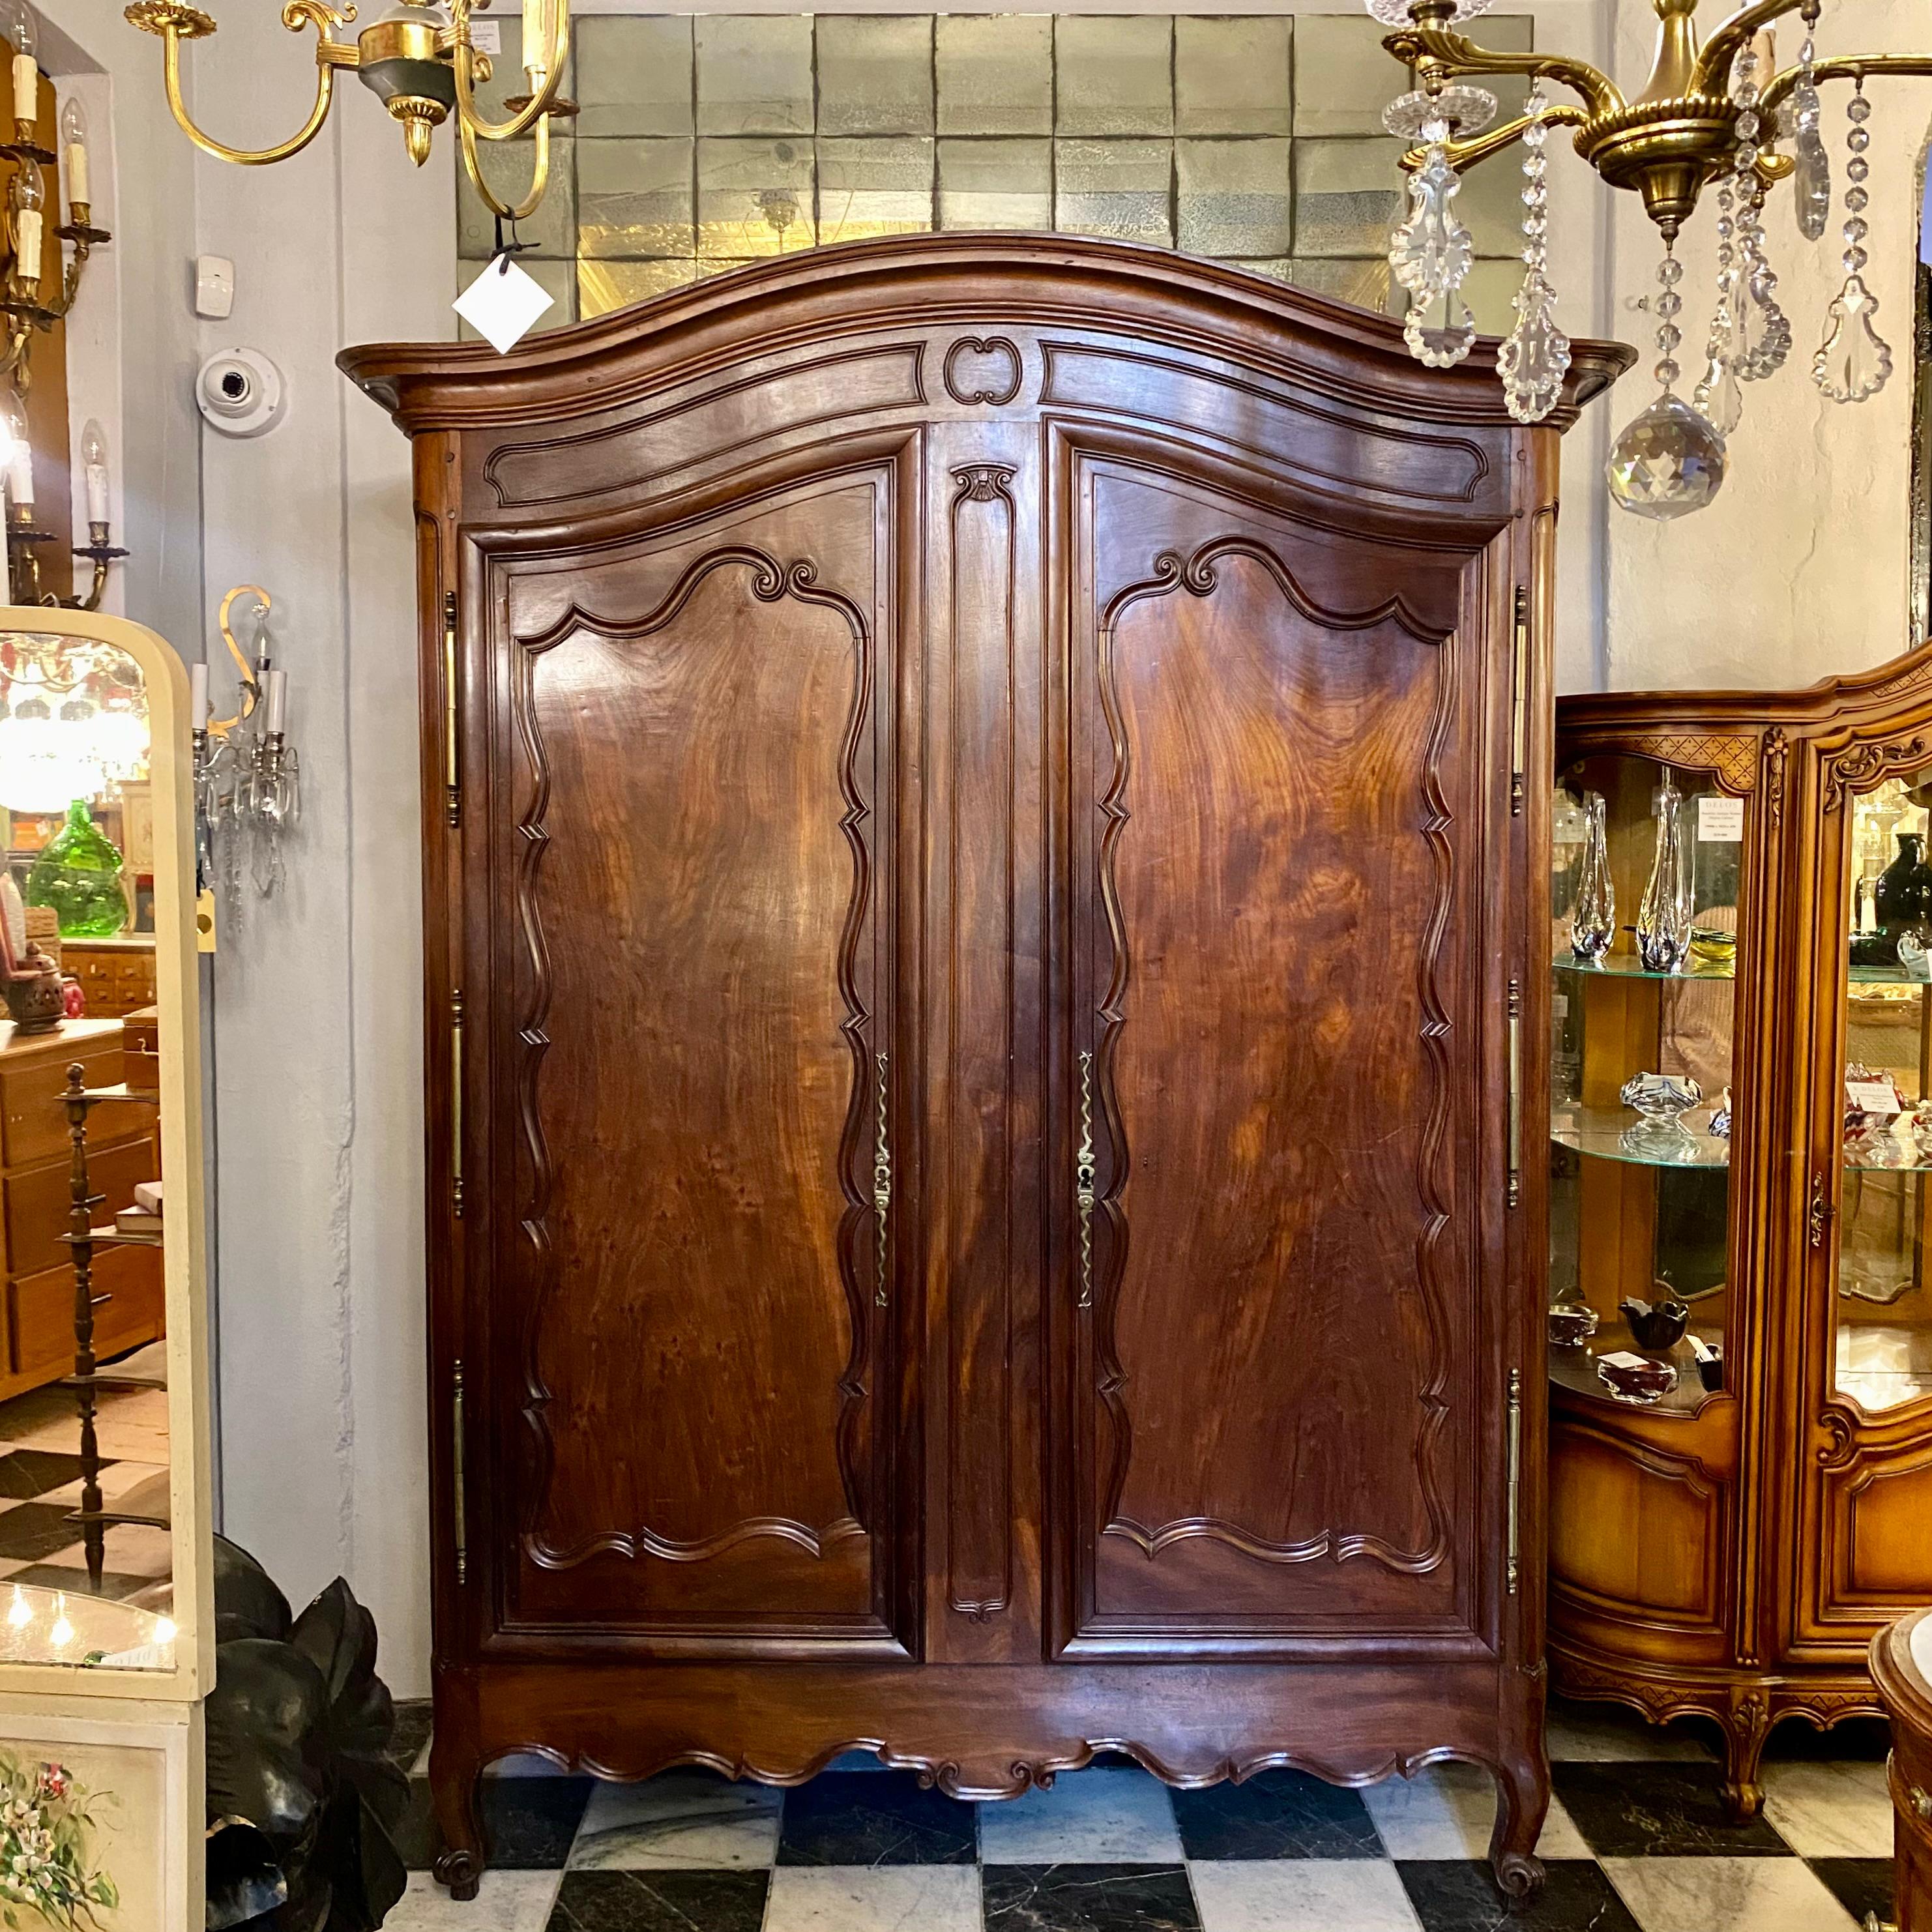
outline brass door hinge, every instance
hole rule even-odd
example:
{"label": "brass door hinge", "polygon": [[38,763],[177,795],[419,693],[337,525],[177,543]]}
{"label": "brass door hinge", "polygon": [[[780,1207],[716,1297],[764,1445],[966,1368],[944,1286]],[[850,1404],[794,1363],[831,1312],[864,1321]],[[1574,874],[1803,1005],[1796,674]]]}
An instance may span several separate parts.
{"label": "brass door hinge", "polygon": [[446,592],[443,602],[444,750],[446,821],[452,830],[460,825],[461,790],[456,594]]}
{"label": "brass door hinge", "polygon": [[1513,661],[1511,809],[1512,816],[1521,814],[1524,800],[1527,728],[1527,679],[1528,657],[1529,594],[1528,586],[1519,585],[1515,587]]}
{"label": "brass door hinge", "polygon": [[456,1575],[459,1586],[466,1582],[466,1467],[464,1363],[459,1358],[454,1362],[452,1405],[452,1508]]}
{"label": "brass door hinge", "polygon": [[1508,1102],[1506,1205],[1514,1210],[1520,1205],[1522,1160],[1521,1048],[1521,991],[1520,981],[1513,976],[1508,982]]}
{"label": "brass door hinge", "polygon": [[464,1004],[461,988],[452,988],[450,1006],[449,1038],[452,1207],[454,1218],[462,1219],[464,1210]]}
{"label": "brass door hinge", "polygon": [[1517,1594],[1520,1577],[1520,1502],[1522,1427],[1522,1371],[1514,1368],[1509,1372],[1507,1420],[1507,1549],[1506,1580],[1508,1594]]}

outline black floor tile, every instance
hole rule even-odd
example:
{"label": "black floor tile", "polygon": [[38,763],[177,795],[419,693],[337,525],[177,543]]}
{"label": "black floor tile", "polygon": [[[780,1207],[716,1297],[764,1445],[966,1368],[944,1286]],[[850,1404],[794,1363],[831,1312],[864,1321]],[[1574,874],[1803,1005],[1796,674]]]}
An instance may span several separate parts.
{"label": "black floor tile", "polygon": [[1828,1731],[1819,1731],[1802,1720],[1789,1720],[1774,1729],[1764,1751],[1766,1760],[1792,1760],[1835,1762],[1885,1762],[1891,1747],[1890,1726],[1886,1720],[1875,1717],[1847,1719]]}
{"label": "black floor tile", "polygon": [[1788,1847],[1762,1816],[1742,1825],[1730,1822],[1722,1804],[1719,1768],[1688,1763],[1568,1762],[1552,1766],[1556,1794],[1598,1857],[1791,1855]]}
{"label": "black floor tile", "polygon": [[1184,1868],[1070,1864],[1046,1866],[995,1865],[982,1869],[982,1916],[986,1932],[1199,1932],[1200,1922]]}
{"label": "black floor tile", "polygon": [[1614,1892],[1600,1867],[1591,1860],[1549,1861],[1544,1888],[1529,1901],[1510,1901],[1497,1889],[1487,1863],[1479,1861],[1410,1861],[1399,1862],[1397,1870],[1424,1932],[1641,1932],[1637,1922]]}
{"label": "black floor tile", "polygon": [[68,1520],[74,1505],[23,1501],[0,1513],[0,1559],[33,1562],[81,1541],[80,1529]]}
{"label": "black floor tile", "polygon": [[[13,1583],[122,1601],[152,1588],[159,1580],[116,1573],[110,1568],[104,1570],[98,1591],[89,1585],[85,1568],[38,1563],[12,1573],[0,1580],[0,1590]],[[107,1553],[110,1563],[113,1551],[111,1531]],[[76,1540],[70,1546],[80,1547]]]}
{"label": "black floor tile", "polygon": [[482,1808],[490,1867],[502,1870],[550,1870],[564,1867],[590,1797],[593,1780],[587,1778],[536,1776],[491,1778],[484,1780]]}
{"label": "black floor tile", "polygon": [[1379,1858],[1385,1854],[1370,1815],[1358,1793],[1297,1771],[1262,1772],[1242,1784],[1227,1783],[1199,1790],[1173,1792],[1174,1808],[1185,1853],[1191,1859],[1256,1859]]}
{"label": "black floor tile", "polygon": [[566,1873],[548,1923],[548,1932],[760,1932],[769,1881],[766,1870],[719,1870],[620,1871],[585,1870]]}
{"label": "black floor tile", "polygon": [[1873,1914],[1882,1923],[1893,1919],[1893,1864],[1888,1859],[1829,1858],[1810,1860],[1811,1869],[1838,1900],[1856,1922],[1862,1924],[1868,1914]]}
{"label": "black floor tile", "polygon": [[785,1794],[777,1862],[786,1865],[973,1864],[977,1857],[974,1808],[933,1789],[922,1789],[910,1772],[825,1772]]}
{"label": "black floor tile", "polygon": [[[68,1453],[17,1448],[0,1455],[0,1497],[25,1499],[33,1498],[81,1479],[84,1468],[81,1457]],[[104,1460],[97,1466],[104,1470],[113,1466]]]}
{"label": "black floor tile", "polygon": [[395,1726],[388,1752],[389,1760],[406,1773],[412,1771],[430,1736],[434,1706],[429,1700],[396,1701],[394,1704]]}

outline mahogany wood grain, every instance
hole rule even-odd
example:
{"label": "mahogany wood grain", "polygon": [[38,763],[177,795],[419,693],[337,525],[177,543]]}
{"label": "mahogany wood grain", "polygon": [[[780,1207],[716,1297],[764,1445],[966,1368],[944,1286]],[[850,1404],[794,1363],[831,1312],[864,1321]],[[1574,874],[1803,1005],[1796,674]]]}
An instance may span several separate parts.
{"label": "mahogany wood grain", "polygon": [[[488,1760],[525,1748],[621,1778],[687,1760],[789,1783],[856,1744],[968,1795],[1009,1796],[1113,1748],[1190,1784],[1292,1762],[1355,1784],[1454,1755],[1490,1766],[1502,1796],[1492,1858],[1504,1886],[1527,1891],[1549,1787],[1541,1740],[1541,1181],[1505,1173],[1508,1016],[1523,1016],[1534,1145],[1547,1010],[1546,803],[1510,764],[1516,703],[1530,760],[1546,760],[1555,434],[1628,356],[1586,346],[1548,428],[1508,421],[1487,344],[1456,370],[1420,370],[1388,321],[1174,255],[1061,237],[914,236],[777,261],[520,347],[360,350],[344,364],[415,436],[422,599],[436,1723],[431,1774],[451,1884],[470,1894],[485,1860],[476,1782]],[[1089,1293],[1078,1205],[1084,1054],[1097,1182]],[[1514,1372],[1526,1462],[1511,1486],[1506,1409]],[[1516,586],[1528,598],[1522,689],[1515,688]]]}

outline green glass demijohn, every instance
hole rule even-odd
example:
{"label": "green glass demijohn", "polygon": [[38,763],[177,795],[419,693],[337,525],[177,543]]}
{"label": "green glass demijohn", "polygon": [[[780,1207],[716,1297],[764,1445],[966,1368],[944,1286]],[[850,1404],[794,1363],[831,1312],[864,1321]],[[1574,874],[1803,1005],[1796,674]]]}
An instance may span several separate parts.
{"label": "green glass demijohn", "polygon": [[120,932],[128,922],[128,908],[122,885],[122,854],[93,823],[88,801],[77,798],[70,804],[63,828],[41,851],[29,871],[26,896],[26,903],[54,909],[62,938],[106,938]]}

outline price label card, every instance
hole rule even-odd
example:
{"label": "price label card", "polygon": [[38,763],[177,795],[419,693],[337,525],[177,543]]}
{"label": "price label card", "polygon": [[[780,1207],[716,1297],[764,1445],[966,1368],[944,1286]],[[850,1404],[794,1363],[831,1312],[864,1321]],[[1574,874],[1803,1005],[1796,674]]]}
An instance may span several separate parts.
{"label": "price label card", "polygon": [[506,254],[496,256],[452,304],[458,313],[502,353],[507,353],[552,304],[554,298]]}
{"label": "price label card", "polygon": [[1567,1018],[1568,1007],[1567,995],[1559,993],[1552,994],[1552,1013],[1553,1020],[1559,1022]]}
{"label": "price label card", "polygon": [[1706,794],[1698,799],[1697,837],[1700,842],[1741,842],[1744,835],[1744,802],[1742,799]]}
{"label": "price label card", "polygon": [[1853,1081],[1846,1082],[1846,1096],[1850,1106],[1862,1113],[1890,1117],[1900,1112],[1895,1089],[1887,1082]]}
{"label": "price label card", "polygon": [[493,56],[501,54],[501,23],[499,20],[480,19],[472,16],[470,23],[471,44],[475,51]]}

